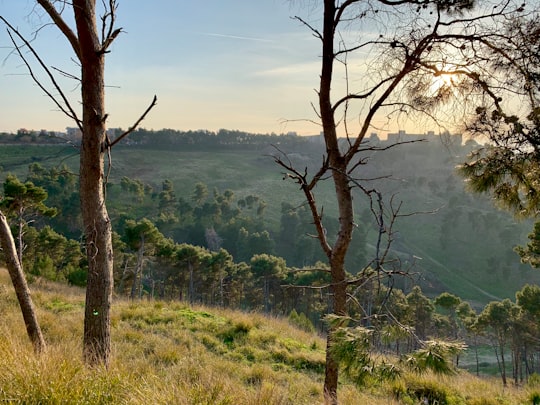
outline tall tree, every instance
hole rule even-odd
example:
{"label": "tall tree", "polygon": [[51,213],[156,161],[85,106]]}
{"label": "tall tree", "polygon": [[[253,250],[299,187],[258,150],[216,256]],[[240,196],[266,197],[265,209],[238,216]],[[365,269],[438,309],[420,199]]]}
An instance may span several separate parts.
{"label": "tall tree", "polygon": [[266,254],[255,254],[250,261],[251,269],[255,279],[262,281],[263,286],[262,287],[264,307],[264,312],[268,314],[270,311],[271,303],[270,301],[271,291],[276,288],[275,284],[284,279],[286,270],[286,264],[284,259],[274,256]]}
{"label": "tall tree", "polygon": [[[85,309],[83,348],[84,360],[89,364],[110,364],[111,340],[110,315],[113,287],[113,256],[111,223],[105,203],[105,155],[109,153],[112,146],[119,142],[133,130],[155,104],[156,97],[148,108],[132,127],[111,142],[106,135],[106,123],[108,115],[105,110],[105,57],[111,45],[122,30],[116,26],[117,1],[111,0],[102,2],[101,28],[97,24],[96,0],[75,0],[71,2],[48,0],[35,0],[70,44],[80,69],[80,80],[82,112],[81,118],[59,85],[51,71],[29,41],[24,38],[4,17],[0,17],[8,27],[17,53],[28,67],[29,71],[33,72],[27,57],[15,40],[13,34],[21,41],[40,66],[45,70],[54,90],[50,90],[32,74],[38,85],[52,100],[59,109],[75,121],[82,134],[80,153],[80,200],[88,265],[88,274]],[[61,13],[72,10],[75,26],[71,26]]]}
{"label": "tall tree", "polygon": [[[313,22],[297,17],[320,42],[322,50],[316,112],[321,126],[325,149],[324,159],[318,169],[309,177],[307,169],[297,169],[283,152],[276,156],[276,162],[287,170],[287,177],[297,182],[303,192],[312,215],[320,245],[327,257],[331,270],[332,313],[341,316],[347,315],[347,288],[349,282],[345,268],[345,258],[357,223],[353,207],[353,190],[357,187],[372,197],[376,194],[369,187],[362,185],[359,169],[369,160],[359,152],[378,149],[366,141],[377,115],[385,115],[390,119],[401,113],[424,113],[429,117],[434,117],[435,108],[464,95],[471,97],[484,94],[491,96],[495,94],[491,87],[491,70],[480,50],[490,50],[491,39],[499,38],[499,26],[511,16],[523,12],[523,6],[509,1],[502,1],[494,6],[491,1],[473,0],[446,1],[442,0],[323,0],[322,16]],[[338,210],[338,234],[329,234],[323,223],[323,212],[316,195],[316,186],[325,179],[332,179]],[[332,332],[328,336],[324,390],[326,402],[333,404],[337,403],[338,365],[330,350]],[[339,85],[335,77],[345,78],[346,82]],[[460,104],[453,104],[455,114]],[[470,107],[470,102],[462,104],[463,108]],[[442,82],[443,77],[453,78]]]}
{"label": "tall tree", "polygon": [[490,302],[484,309],[477,319],[477,323],[481,329],[491,337],[496,352],[499,369],[503,385],[507,384],[506,362],[505,349],[510,338],[515,331],[513,327],[519,315],[519,307],[508,299],[505,299],[499,302],[497,301]]}
{"label": "tall tree", "polygon": [[145,255],[150,254],[156,249],[158,243],[165,239],[156,226],[146,218],[138,222],[131,220],[126,221],[125,226],[125,241],[128,247],[137,253],[136,265],[133,274],[133,280],[130,297],[133,299],[142,297],[142,290],[143,272]]}

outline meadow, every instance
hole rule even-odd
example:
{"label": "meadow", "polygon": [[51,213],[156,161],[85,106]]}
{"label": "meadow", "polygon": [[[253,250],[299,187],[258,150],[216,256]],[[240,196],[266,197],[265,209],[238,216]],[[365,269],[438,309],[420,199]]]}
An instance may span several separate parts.
{"label": "meadow", "polygon": [[[81,356],[81,345],[84,293],[82,289],[35,279],[30,285],[48,348],[40,357],[34,354],[26,336],[21,315],[6,270],[0,270],[0,313],[3,319],[0,329],[0,402],[15,404],[193,404],[202,405],[251,404],[256,405],[323,404],[324,353],[325,341],[321,336],[300,330],[286,320],[259,314],[188,305],[178,302],[138,301],[117,300],[113,306],[112,319],[114,360],[109,368],[85,368]],[[357,387],[342,377],[339,393],[340,404],[411,404],[490,405],[533,404],[534,398],[540,398],[540,383],[536,378],[528,385],[504,388],[496,377],[479,378],[460,370],[454,375],[445,377],[407,373],[393,381],[372,382],[363,387]]]}

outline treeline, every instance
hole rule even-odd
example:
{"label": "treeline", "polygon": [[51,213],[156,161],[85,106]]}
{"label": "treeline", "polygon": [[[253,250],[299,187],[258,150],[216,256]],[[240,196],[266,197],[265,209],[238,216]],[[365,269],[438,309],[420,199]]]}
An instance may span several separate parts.
{"label": "treeline", "polygon": [[[292,133],[286,134],[255,134],[237,130],[220,129],[216,132],[205,130],[196,130],[182,131],[171,129],[150,130],[142,128],[138,128],[127,137],[121,140],[118,144],[128,146],[150,146],[154,148],[175,147],[214,147],[225,148],[233,146],[251,149],[262,146],[273,145],[285,145],[289,146],[308,145],[309,141],[305,138]],[[67,140],[77,143],[81,140],[76,131],[72,134],[67,134],[44,130],[38,131],[21,129],[14,133],[0,133],[0,144],[59,144]],[[123,133],[123,129],[110,129],[108,134],[112,142]]]}
{"label": "treeline", "polygon": [[[304,145],[308,143],[307,139],[293,134],[254,134],[236,130],[221,129],[216,132],[206,130],[182,131],[170,129],[152,130],[141,128],[130,134],[123,143],[127,145],[151,145],[152,148],[167,146],[200,147],[217,147],[224,148],[233,146],[238,147],[252,148],[274,144],[291,146]],[[121,132],[117,131],[116,136],[119,136]]]}
{"label": "treeline", "polygon": [[38,131],[21,129],[14,133],[0,132],[0,144],[27,144],[31,145],[40,144],[61,144],[66,142],[65,135],[60,135],[53,131],[42,130]]}

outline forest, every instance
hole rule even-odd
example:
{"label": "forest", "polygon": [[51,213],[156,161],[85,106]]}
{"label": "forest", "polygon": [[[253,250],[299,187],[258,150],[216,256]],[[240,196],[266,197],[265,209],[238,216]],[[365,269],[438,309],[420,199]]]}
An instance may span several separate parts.
{"label": "forest", "polygon": [[[284,187],[282,175],[270,156],[276,144],[291,151],[290,156],[306,165],[316,164],[322,146],[311,138],[246,134],[236,131],[204,132],[198,143],[192,132],[138,130],[138,141],[122,146],[114,162],[107,185],[107,195],[113,226],[115,294],[120,298],[169,300],[285,316],[303,329],[324,332],[323,315],[328,312],[328,267],[313,235],[313,225],[308,212],[292,188]],[[350,316],[359,316],[359,308],[373,314],[390,312],[395,319],[365,324],[377,332],[371,341],[378,351],[400,354],[418,349],[416,340],[395,325],[407,325],[419,339],[434,338],[468,343],[468,356],[455,362],[477,373],[500,372],[503,380],[513,378],[517,383],[540,368],[534,342],[538,313],[534,306],[540,296],[537,271],[522,263],[514,249],[517,242],[526,243],[531,221],[517,222],[511,215],[492,206],[486,197],[469,193],[454,167],[468,154],[482,147],[473,140],[459,146],[442,136],[438,139],[423,140],[366,156],[375,187],[394,199],[400,198],[404,215],[388,225],[390,261],[402,274],[382,281],[374,277],[369,265],[379,233],[366,200],[357,199],[357,221],[372,225],[354,235],[346,269],[365,289],[360,303],[350,304]],[[1,147],[3,188],[2,208],[9,217],[28,279],[43,278],[84,287],[87,269],[81,241],[77,167],[72,145],[32,146],[11,133],[12,141]],[[498,351],[488,362],[471,355],[489,345]],[[335,232],[332,206],[327,205],[328,233]],[[182,164],[171,168],[166,157],[175,154]],[[167,151],[174,145],[191,144],[188,151]],[[445,271],[437,273],[437,263],[445,263]],[[384,147],[388,141],[370,140]],[[155,145],[143,140],[156,139]]]}

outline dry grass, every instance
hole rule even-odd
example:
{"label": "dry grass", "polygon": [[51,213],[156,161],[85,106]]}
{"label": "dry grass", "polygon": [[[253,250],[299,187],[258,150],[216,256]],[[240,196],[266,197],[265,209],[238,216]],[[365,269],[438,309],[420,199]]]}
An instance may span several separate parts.
{"label": "dry grass", "polygon": [[[7,275],[0,270],[0,310],[3,320],[0,330],[0,402],[35,404],[208,404],[235,405],[322,404],[322,392],[325,342],[318,336],[296,329],[285,320],[256,314],[212,308],[192,307],[180,303],[116,301],[112,313],[114,359],[109,369],[88,369],[81,361],[81,343],[84,295],[81,289],[45,282],[32,284],[33,295],[44,334],[49,346],[47,352],[39,357],[34,356],[24,330],[22,319]],[[430,387],[443,392],[449,405],[499,405],[526,404],[535,387],[502,389],[498,380],[482,380],[465,373],[445,379],[429,376],[407,375],[397,381],[359,389],[344,381],[339,388],[340,403],[377,405],[412,404],[420,403],[411,390],[415,387]]]}

